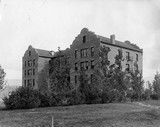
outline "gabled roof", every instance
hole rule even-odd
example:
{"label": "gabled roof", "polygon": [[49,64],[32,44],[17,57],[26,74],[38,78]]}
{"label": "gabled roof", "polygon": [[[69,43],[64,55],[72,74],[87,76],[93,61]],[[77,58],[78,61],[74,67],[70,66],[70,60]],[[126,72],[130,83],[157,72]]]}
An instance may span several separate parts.
{"label": "gabled roof", "polygon": [[40,57],[52,58],[53,56],[51,52],[51,51],[44,50],[40,49],[35,49]]}
{"label": "gabled roof", "polygon": [[139,47],[135,45],[130,43],[129,41],[123,42],[115,40],[115,44],[112,44],[110,38],[105,37],[98,35],[97,36],[103,44],[104,43],[111,45],[118,46],[119,47],[128,49],[140,52],[141,52],[142,54],[143,50],[139,48]]}

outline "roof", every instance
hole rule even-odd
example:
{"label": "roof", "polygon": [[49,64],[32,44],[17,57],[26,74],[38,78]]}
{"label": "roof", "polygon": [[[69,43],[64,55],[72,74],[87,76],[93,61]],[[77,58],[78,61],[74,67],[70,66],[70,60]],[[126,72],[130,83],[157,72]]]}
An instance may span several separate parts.
{"label": "roof", "polygon": [[133,44],[132,44],[128,41],[123,42],[115,40],[115,44],[112,44],[110,38],[105,37],[98,35],[97,36],[100,40],[102,43],[106,43],[110,45],[114,45],[119,47],[128,49],[140,52],[142,53],[143,52],[142,49],[140,49],[137,45]]}
{"label": "roof", "polygon": [[51,52],[51,51],[44,50],[40,49],[36,49],[36,51],[37,51],[39,56],[41,57],[52,58],[53,56]]}
{"label": "roof", "polygon": [[[65,56],[65,55],[69,57],[70,54],[70,49],[69,48],[66,48],[65,50],[60,50],[60,52],[59,51],[55,52],[54,56],[52,57],[55,58],[60,55],[60,56]],[[61,53],[59,54],[59,53]]]}

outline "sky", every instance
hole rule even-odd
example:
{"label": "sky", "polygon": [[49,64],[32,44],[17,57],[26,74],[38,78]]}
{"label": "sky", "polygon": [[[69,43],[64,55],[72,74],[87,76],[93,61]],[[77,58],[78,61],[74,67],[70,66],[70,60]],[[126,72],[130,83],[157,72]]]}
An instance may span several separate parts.
{"label": "sky", "polygon": [[0,7],[0,64],[4,69],[6,73],[6,79],[22,79],[22,58],[29,45],[31,45],[36,48],[48,50],[52,50],[57,51],[58,47],[64,49],[70,46],[77,35],[80,33],[81,29],[85,27],[99,35],[110,37],[111,34],[115,34],[117,40],[124,42],[126,40],[136,44],[143,49],[143,76],[145,80],[152,80],[157,71],[160,71],[160,0],[1,0]]}

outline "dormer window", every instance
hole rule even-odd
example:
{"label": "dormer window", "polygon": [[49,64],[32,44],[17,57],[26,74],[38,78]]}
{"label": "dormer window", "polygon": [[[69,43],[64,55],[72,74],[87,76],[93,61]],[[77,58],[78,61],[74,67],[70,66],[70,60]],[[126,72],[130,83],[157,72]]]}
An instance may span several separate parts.
{"label": "dormer window", "polygon": [[86,36],[83,36],[83,43],[87,42],[86,41]]}

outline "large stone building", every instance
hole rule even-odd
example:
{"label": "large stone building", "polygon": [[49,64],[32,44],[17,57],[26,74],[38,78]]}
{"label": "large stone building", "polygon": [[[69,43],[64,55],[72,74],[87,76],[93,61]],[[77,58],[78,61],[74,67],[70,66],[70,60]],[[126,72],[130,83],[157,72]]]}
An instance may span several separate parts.
{"label": "large stone building", "polygon": [[40,49],[38,49],[34,48],[30,45],[27,50],[26,50],[24,55],[22,59],[22,85],[24,86],[28,86],[32,87],[36,89],[38,88],[37,79],[38,81],[38,74],[43,68],[45,63],[49,61],[53,56],[53,51],[48,51]]}
{"label": "large stone building", "polygon": [[134,64],[136,61],[138,65],[138,69],[142,74],[142,64],[143,54],[143,50],[141,49],[137,46],[133,44],[132,45],[129,41],[123,42],[122,42],[115,40],[115,35],[111,35],[110,38],[108,38],[97,35],[86,28],[83,28],[80,33],[75,39],[70,47],[70,63],[72,64],[70,74],[71,83],[76,85],[78,82],[79,71],[83,68],[84,68],[87,76],[92,78],[93,71],[97,62],[99,62],[99,50],[101,46],[105,46],[110,48],[111,51],[109,52],[108,56],[110,64],[111,65],[115,63],[115,56],[118,55],[119,51],[120,50],[121,50],[123,54],[124,60],[122,63],[122,70],[127,70],[129,71],[134,70]]}
{"label": "large stone building", "polygon": [[[86,75],[88,75],[88,77],[92,77],[93,71],[97,62],[99,62],[100,57],[99,56],[100,47],[103,46],[109,47],[111,51],[110,51],[108,55],[110,63],[110,65],[115,63],[115,57],[119,52],[119,50],[121,50],[123,54],[124,60],[122,63],[122,69],[130,71],[130,70],[134,70],[134,63],[136,62],[138,65],[138,69],[142,74],[142,69],[143,69],[142,65],[143,55],[143,50],[138,47],[137,45],[133,44],[132,44],[128,41],[122,42],[115,40],[115,35],[111,35],[110,38],[108,38],[97,35],[86,28],[83,28],[80,33],[74,40],[70,47],[70,49],[65,50],[63,54],[67,54],[69,59],[69,62],[71,66],[70,75],[70,80],[72,84],[77,85],[78,83],[78,79],[80,70],[83,68],[85,69]],[[28,50],[25,53],[23,59],[23,86],[31,85],[32,86],[36,88],[37,88],[37,75],[39,71],[43,68],[45,61],[49,61],[51,58],[51,61],[57,57],[51,53],[53,52],[42,50],[36,49],[30,46],[29,46]]]}

